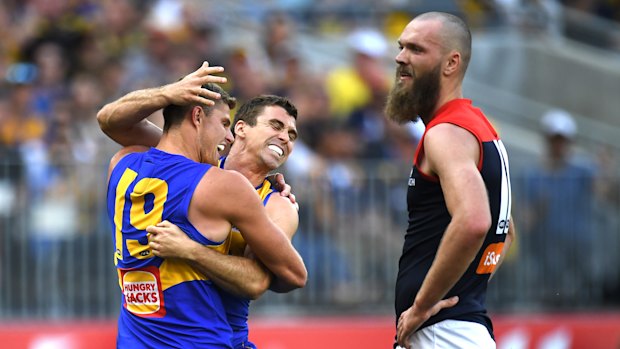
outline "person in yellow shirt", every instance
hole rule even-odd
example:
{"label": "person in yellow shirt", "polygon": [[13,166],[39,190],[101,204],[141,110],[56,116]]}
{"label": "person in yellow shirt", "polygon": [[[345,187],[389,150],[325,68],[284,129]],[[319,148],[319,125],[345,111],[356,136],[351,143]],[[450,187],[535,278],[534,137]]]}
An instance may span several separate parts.
{"label": "person in yellow shirt", "polygon": [[330,112],[337,117],[346,118],[355,110],[365,106],[375,97],[383,98],[389,90],[390,82],[387,74],[384,70],[382,64],[387,48],[386,40],[380,32],[374,29],[357,29],[350,34],[347,39],[347,44],[351,50],[353,57],[352,65],[337,68],[328,73],[326,80],[326,88],[330,101]]}

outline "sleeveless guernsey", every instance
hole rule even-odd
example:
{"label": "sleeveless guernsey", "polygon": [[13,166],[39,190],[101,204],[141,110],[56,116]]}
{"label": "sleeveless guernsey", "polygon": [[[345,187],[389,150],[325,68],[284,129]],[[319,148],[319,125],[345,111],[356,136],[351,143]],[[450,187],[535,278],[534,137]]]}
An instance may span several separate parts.
{"label": "sleeveless guernsey", "polygon": [[[433,119],[427,126],[426,131],[441,123],[450,123],[466,129],[476,137],[480,146],[480,158],[478,166],[488,192],[492,223],[482,246],[474,260],[446,297],[459,296],[459,301],[454,307],[444,309],[424,323],[420,328],[448,319],[477,322],[487,327],[489,333],[493,336],[492,324],[486,312],[485,301],[488,280],[498,261],[501,254],[509,224],[511,204],[511,195],[508,160],[505,148],[491,124],[480,110],[472,106],[470,100],[458,99],[449,102],[440,108]],[[408,225],[397,277],[395,301],[396,319],[411,306],[434,259],[442,237],[451,219],[449,215],[438,178],[429,176],[418,169],[418,162],[424,154],[423,144],[425,132],[417,148],[410,177],[407,196],[408,212]]]}
{"label": "sleeveless guernsey", "polygon": [[152,147],[148,152],[129,154],[119,161],[110,175],[107,197],[108,216],[113,228],[114,258],[117,269],[122,300],[118,324],[117,348],[231,348],[232,331],[228,323],[221,298],[214,284],[196,269],[184,261],[173,259],[164,259],[154,256],[148,246],[146,227],[167,220],[179,226],[189,237],[222,253],[226,253],[226,245],[222,242],[216,242],[206,239],[189,221],[187,217],[189,204],[197,184],[209,169],[210,165],[197,163],[182,156],[166,153]]}

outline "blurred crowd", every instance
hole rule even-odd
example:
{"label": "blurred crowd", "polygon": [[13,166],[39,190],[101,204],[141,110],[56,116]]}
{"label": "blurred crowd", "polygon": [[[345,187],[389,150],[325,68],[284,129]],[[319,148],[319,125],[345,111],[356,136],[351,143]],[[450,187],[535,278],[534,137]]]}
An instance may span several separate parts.
{"label": "blurred crowd", "polygon": [[616,156],[610,147],[602,146],[595,152],[576,152],[576,145],[579,129],[573,116],[563,109],[551,109],[541,115],[540,124],[542,155],[539,159],[531,159],[528,166],[513,172],[514,214],[520,234],[517,250],[518,260],[514,265],[507,263],[512,273],[524,276],[512,280],[526,286],[516,299],[528,300],[536,307],[552,307],[560,309],[581,309],[596,306],[620,305],[620,274],[614,266],[620,262],[615,252],[620,246],[620,175]]}
{"label": "blurred crowd", "polygon": [[[405,224],[405,186],[402,181],[407,177],[416,143],[423,131],[423,125],[413,124],[404,127],[387,122],[383,116],[383,103],[393,80],[391,49],[397,45],[395,36],[415,13],[440,5],[463,14],[476,27],[513,21],[533,27],[545,22],[544,18],[527,24],[521,19],[553,14],[552,6],[561,4],[620,22],[618,1],[565,0],[561,1],[510,0],[417,2],[417,8],[409,8],[405,1],[391,0],[380,6],[375,1],[320,0],[241,1],[141,0],[5,0],[0,3],[0,143],[0,256],[5,261],[10,251],[23,251],[32,259],[35,284],[14,292],[29,292],[49,314],[58,311],[64,291],[47,285],[64,284],[70,276],[59,273],[68,242],[109,231],[103,208],[107,160],[119,147],[104,136],[97,126],[95,116],[100,107],[130,91],[171,82],[196,69],[203,61],[224,66],[229,83],[224,87],[241,102],[263,93],[288,96],[299,109],[298,129],[301,136],[284,170],[301,203],[301,225],[295,242],[308,264],[310,297],[331,297],[341,303],[391,298],[390,283]],[[325,71],[317,72],[299,51],[299,28],[313,28],[314,34],[339,33],[347,59]],[[255,24],[248,38],[230,35],[230,26],[245,22]],[[3,267],[0,288],[4,288],[16,274]],[[360,276],[372,281],[362,289],[355,282]],[[367,12],[375,7],[382,18],[367,18]],[[150,120],[161,126],[161,115],[155,113]],[[376,265],[375,260],[392,261],[393,265]],[[86,259],[90,252],[76,248]]]}

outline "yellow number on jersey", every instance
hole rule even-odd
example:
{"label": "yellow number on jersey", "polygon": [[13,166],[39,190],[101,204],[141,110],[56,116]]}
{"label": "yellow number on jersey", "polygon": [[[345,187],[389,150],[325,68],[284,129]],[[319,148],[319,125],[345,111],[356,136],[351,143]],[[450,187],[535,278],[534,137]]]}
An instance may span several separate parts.
{"label": "yellow number on jersey", "polygon": [[[130,210],[130,224],[140,230],[145,230],[147,226],[156,224],[162,221],[164,204],[167,200],[168,186],[166,182],[157,178],[143,178],[135,185],[133,190],[130,194],[131,207]],[[123,245],[122,228],[126,194],[130,185],[136,178],[138,174],[130,168],[126,169],[118,183],[116,191],[114,223],[115,223],[115,243],[116,247],[115,256],[115,265],[118,264],[118,260],[123,260],[123,256],[122,249]],[[128,239],[126,242],[126,248],[131,256],[138,259],[153,258],[149,246],[140,244],[138,240]],[[154,195],[153,208],[147,213],[145,209],[145,195],[150,193]]]}

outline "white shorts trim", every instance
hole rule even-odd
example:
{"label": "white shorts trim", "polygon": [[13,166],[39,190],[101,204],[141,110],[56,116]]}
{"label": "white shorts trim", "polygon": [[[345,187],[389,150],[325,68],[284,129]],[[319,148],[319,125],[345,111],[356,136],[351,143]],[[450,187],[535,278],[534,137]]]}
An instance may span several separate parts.
{"label": "white shorts trim", "polygon": [[[410,344],[413,349],[496,349],[496,344],[490,335],[486,327],[481,324],[467,321],[451,320],[445,320],[432,325],[428,326],[414,333],[410,338]],[[399,345],[397,348],[402,349]]]}

